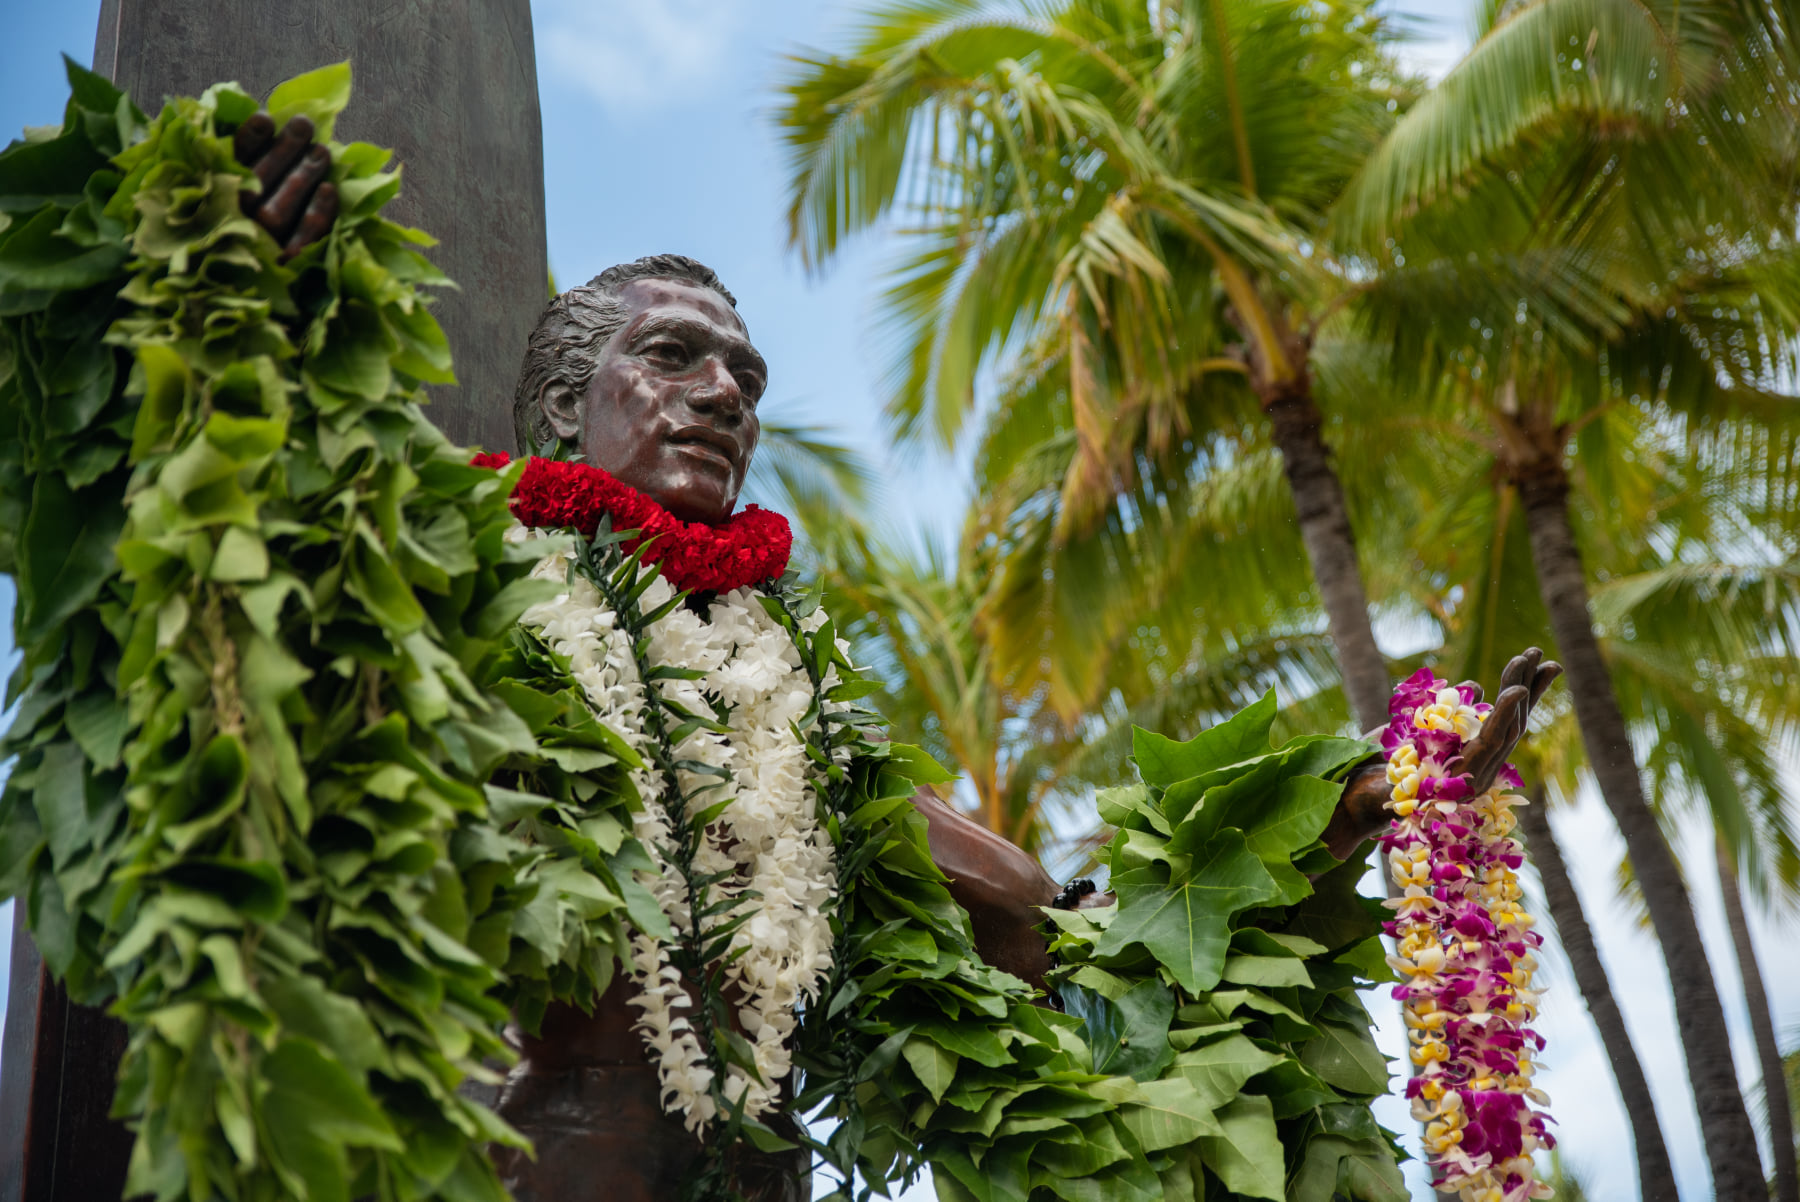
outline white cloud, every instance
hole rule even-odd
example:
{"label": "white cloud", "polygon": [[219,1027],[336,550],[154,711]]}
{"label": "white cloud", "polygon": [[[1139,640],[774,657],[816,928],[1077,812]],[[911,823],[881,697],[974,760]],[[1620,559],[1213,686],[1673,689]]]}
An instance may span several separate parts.
{"label": "white cloud", "polygon": [[613,118],[676,110],[719,98],[728,71],[742,65],[743,55],[733,53],[753,8],[749,0],[538,0],[532,5],[539,58],[559,79],[589,92]]}

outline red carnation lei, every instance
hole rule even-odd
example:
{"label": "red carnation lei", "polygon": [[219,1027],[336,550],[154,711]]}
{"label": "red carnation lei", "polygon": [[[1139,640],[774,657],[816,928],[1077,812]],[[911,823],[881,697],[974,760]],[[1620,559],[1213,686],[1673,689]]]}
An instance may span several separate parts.
{"label": "red carnation lei", "polygon": [[[680,520],[648,496],[589,464],[533,458],[529,461],[511,496],[511,509],[522,524],[543,528],[569,528],[591,537],[602,515],[611,514],[614,530],[640,530],[641,535],[624,543],[628,552],[648,541],[642,560],[660,565],[662,576],[680,591],[724,591],[768,582],[786,571],[793,537],[786,517],[751,504],[718,527]],[[471,463],[479,467],[505,468],[511,457],[501,453],[475,455]]]}

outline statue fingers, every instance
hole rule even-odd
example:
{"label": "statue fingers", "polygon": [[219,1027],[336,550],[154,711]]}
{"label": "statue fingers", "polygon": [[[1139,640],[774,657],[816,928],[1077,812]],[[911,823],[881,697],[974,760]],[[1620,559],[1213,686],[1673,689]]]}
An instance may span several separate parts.
{"label": "statue fingers", "polygon": [[254,166],[274,141],[275,134],[273,120],[267,112],[258,111],[244,121],[235,132],[233,137],[234,155],[238,163],[248,166]]}
{"label": "statue fingers", "polygon": [[1470,695],[1466,702],[1471,705],[1480,703],[1484,696],[1484,690],[1478,682],[1471,680],[1466,680],[1455,686],[1459,690],[1470,690]]}
{"label": "statue fingers", "polygon": [[315,145],[309,149],[298,163],[257,210],[254,219],[280,242],[285,240],[296,226],[312,195],[330,171],[330,153],[323,147]]}
{"label": "statue fingers", "polygon": [[1051,908],[1071,910],[1082,908],[1080,904],[1081,900],[1097,891],[1097,887],[1094,881],[1088,878],[1079,878],[1066,884],[1050,902]]}
{"label": "statue fingers", "polygon": [[313,123],[305,116],[296,116],[290,119],[271,145],[252,166],[261,187],[261,196],[266,199],[280,184],[312,143],[314,132]]}
{"label": "statue fingers", "polygon": [[1525,731],[1525,720],[1528,715],[1528,688],[1515,684],[1504,689],[1496,700],[1481,733],[1468,749],[1466,772],[1471,776],[1474,789],[1480,793],[1491,786],[1500,769]]}
{"label": "statue fingers", "polygon": [[283,258],[291,258],[310,245],[320,240],[329,230],[338,213],[339,199],[335,185],[325,182],[319,184],[298,226],[283,248]]}
{"label": "statue fingers", "polygon": [[1529,687],[1534,679],[1543,658],[1543,652],[1538,648],[1534,646],[1526,649],[1519,658],[1523,661],[1521,676],[1513,683]]}
{"label": "statue fingers", "polygon": [[1525,682],[1509,684],[1498,696],[1484,726],[1484,732],[1490,727],[1503,739],[1516,739],[1523,729],[1520,719],[1529,713],[1530,688]]}
{"label": "statue fingers", "polygon": [[1560,664],[1554,661],[1546,661],[1539,666],[1531,683],[1531,703],[1534,707],[1555,680],[1564,673]]}
{"label": "statue fingers", "polygon": [[1508,688],[1521,683],[1530,678],[1526,655],[1521,654],[1510,659],[1501,673],[1498,692],[1503,693]]}
{"label": "statue fingers", "polygon": [[1527,684],[1519,684],[1509,690],[1508,705],[1506,711],[1505,725],[1499,730],[1503,737],[1496,745],[1494,769],[1498,770],[1500,763],[1507,759],[1527,731],[1530,711],[1530,690]]}

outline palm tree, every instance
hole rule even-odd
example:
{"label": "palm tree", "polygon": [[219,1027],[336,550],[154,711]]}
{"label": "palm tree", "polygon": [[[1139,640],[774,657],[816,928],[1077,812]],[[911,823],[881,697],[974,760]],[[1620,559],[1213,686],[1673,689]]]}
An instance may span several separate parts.
{"label": "palm tree", "polygon": [[1756,1048],[1772,1149],[1772,1195],[1782,1202],[1788,1202],[1797,1195],[1796,1153],[1792,1109],[1785,1087],[1785,1075],[1773,1028],[1772,1013],[1755,949],[1751,939],[1741,889],[1737,859],[1727,839],[1720,837],[1715,840],[1716,865],[1730,932],[1744,990]]}
{"label": "palm tree", "polygon": [[[1721,1008],[1681,881],[1644,800],[1624,717],[1588,614],[1587,582],[1570,518],[1571,489],[1608,503],[1608,480],[1587,475],[1620,425],[1677,412],[1704,421],[1770,401],[1769,384],[1793,367],[1785,339],[1795,324],[1792,189],[1768,186],[1793,164],[1793,33],[1785,11],[1746,6],[1559,0],[1503,8],[1469,60],[1384,143],[1329,227],[1322,218],[1383,118],[1360,104],[1381,90],[1293,77],[1322,64],[1392,83],[1374,54],[1293,56],[1267,64],[1274,109],[1311,118],[1275,148],[1257,141],[1236,81],[1278,6],[1060,4],[992,19],[949,1],[892,8],[870,27],[854,55],[806,61],[786,113],[796,157],[791,232],[813,263],[900,203],[931,239],[889,296],[902,346],[895,412],[953,436],[980,369],[1015,351],[1061,375],[1068,463],[1047,537],[1054,543],[1086,530],[1148,465],[1164,479],[1121,518],[1163,511],[1189,442],[1192,392],[1245,387],[1270,420],[1357,712],[1379,714],[1387,685],[1346,629],[1368,623],[1360,574],[1351,598],[1343,561],[1356,568],[1341,484],[1324,458],[1313,386],[1320,335],[1345,300],[1393,334],[1398,355],[1474,394],[1499,472],[1519,508],[1540,592],[1565,663],[1587,753],[1637,869],[1667,956],[1719,1196],[1751,1198],[1755,1142],[1730,1065]],[[1269,184],[1263,157],[1291,151],[1318,167],[1291,195]],[[1405,248],[1381,237],[1426,201],[1452,217],[1408,224]],[[1281,104],[1288,93],[1337,102],[1325,108]]]}
{"label": "palm tree", "polygon": [[1690,560],[1609,581],[1595,596],[1595,619],[1602,630],[1630,629],[1634,637],[1609,654],[1631,723],[1655,731],[1647,764],[1660,809],[1670,809],[1672,800],[1706,805],[1714,831],[1714,860],[1762,1077],[1773,1156],[1774,1198],[1789,1202],[1797,1195],[1792,1111],[1784,1091],[1772,1015],[1744,909],[1745,886],[1763,902],[1792,904],[1800,894],[1800,847],[1796,843],[1792,802],[1775,761],[1779,750],[1794,748],[1800,710],[1783,678],[1800,653],[1800,561],[1789,547],[1785,562],[1729,566]]}
{"label": "palm tree", "polygon": [[[1646,748],[1656,796],[1700,797],[1761,880],[1792,875],[1792,837],[1768,749],[1791,740],[1796,698],[1775,685],[1796,650],[1792,641],[1800,606],[1791,535],[1776,543],[1772,532],[1793,526],[1792,513],[1774,522],[1773,497],[1790,508],[1800,474],[1790,454],[1768,458],[1769,440],[1733,423],[1720,439],[1689,440],[1684,430],[1617,411],[1601,415],[1570,477],[1580,490],[1580,538],[1601,579],[1592,608],[1596,642],[1603,648],[1624,721]],[[1484,416],[1465,399],[1482,393],[1471,379],[1456,391],[1466,402],[1431,420],[1412,419],[1391,434],[1420,465],[1408,474],[1428,512],[1418,542],[1431,561],[1420,586],[1459,600],[1440,611],[1455,659],[1469,676],[1493,672],[1499,650],[1540,634],[1549,617],[1536,591],[1527,523],[1516,484],[1492,466],[1504,451],[1499,436],[1477,437]],[[1654,1107],[1542,809],[1526,807],[1519,817],[1562,942],[1611,1060],[1634,1132],[1643,1196],[1656,1197],[1674,1188]],[[1534,770],[1571,796],[1584,759],[1569,709],[1534,740]],[[1754,553],[1757,563],[1721,563],[1708,544]],[[1771,1128],[1782,1129],[1785,1113],[1771,1109]],[[1671,975],[1681,989],[1681,962],[1671,958]],[[1431,461],[1417,456],[1427,446],[1438,452]],[[1755,964],[1746,944],[1739,962]]]}
{"label": "palm tree", "polygon": [[1540,785],[1534,789],[1528,805],[1515,810],[1528,852],[1538,872],[1558,941],[1570,961],[1576,984],[1600,1035],[1632,1131],[1641,1198],[1658,1202],[1673,1202],[1677,1198],[1672,1167],[1646,1077],[1597,950],[1580,901],[1556,841],[1547,813],[1548,791]]}
{"label": "palm tree", "polygon": [[[1336,704],[1321,720],[1326,728],[1342,725],[1344,704],[1327,651],[1323,663],[1294,663],[1291,675],[1276,670],[1286,656],[1304,657],[1319,644],[1313,594],[1278,453],[1253,437],[1255,401],[1243,387],[1211,388],[1204,402],[1193,401],[1183,464],[1162,464],[1141,456],[1128,489],[1123,487],[1085,535],[1060,540],[1061,492],[1079,452],[1067,391],[1045,387],[1046,372],[1029,383],[1038,396],[1003,391],[975,459],[975,501],[964,537],[965,549],[988,547],[996,573],[981,606],[982,627],[1006,684],[1019,692],[1043,690],[1046,704],[1067,723],[1076,723],[1100,705],[1131,707],[1202,688],[1223,669],[1228,682],[1253,661],[1255,679],[1281,679],[1284,696],[1314,696]],[[1164,705],[1161,729],[1171,731],[1198,718]]]}
{"label": "palm tree", "polygon": [[[1499,475],[1512,486],[1523,513],[1533,565],[1595,780],[1621,832],[1669,967],[1684,1045],[1718,1197],[1746,1201],[1763,1196],[1754,1135],[1731,1065],[1724,1014],[1683,883],[1646,800],[1620,699],[1590,616],[1587,572],[1570,513],[1575,500],[1609,508],[1608,480],[1581,478],[1601,458],[1623,412],[1712,432],[1734,417],[1753,415],[1777,425],[1792,418],[1773,388],[1794,370],[1797,265],[1793,245],[1796,88],[1793,13],[1780,4],[1611,0],[1537,0],[1490,9],[1490,26],[1461,64],[1394,129],[1339,206],[1340,237],[1361,243],[1383,276],[1366,313],[1392,336],[1397,363],[1416,351],[1421,373],[1449,371],[1483,403]],[[1523,281],[1553,277],[1565,303],[1542,308],[1524,300]]]}
{"label": "palm tree", "polygon": [[[1595,611],[1624,710],[1640,746],[1650,747],[1646,762],[1664,831],[1671,832],[1679,806],[1705,805],[1714,831],[1712,850],[1734,956],[1742,982],[1765,1098],[1764,1108],[1773,1150],[1772,1196],[1785,1202],[1796,1188],[1792,1108],[1779,1083],[1783,1075],[1772,1015],[1745,912],[1745,885],[1764,904],[1791,906],[1800,894],[1800,848],[1796,844],[1792,798],[1784,788],[1776,761],[1777,749],[1792,749],[1800,716],[1790,689],[1779,683],[1794,661],[1793,621],[1800,612],[1800,563],[1751,566],[1689,562],[1612,579],[1595,594]],[[1762,623],[1756,643],[1741,643],[1733,632],[1728,642],[1743,650],[1721,662],[1694,632],[1745,621],[1745,612]],[[1642,903],[1641,887],[1628,860],[1620,874]],[[1631,639],[1606,638],[1606,631],[1631,630]]]}
{"label": "palm tree", "polygon": [[[1114,0],[903,0],[871,16],[847,53],[797,58],[780,116],[790,148],[790,240],[810,267],[825,263],[850,236],[892,216],[910,228],[913,246],[884,302],[896,349],[890,412],[903,435],[956,442],[985,373],[1018,365],[1037,385],[1011,389],[1019,399],[1054,393],[1067,405],[1053,519],[1038,537],[1051,552],[1107,523],[1129,523],[1145,472],[1178,479],[1187,469],[1192,440],[1218,430],[1222,417],[1268,423],[1354,710],[1365,727],[1385,719],[1390,679],[1375,642],[1343,488],[1330,457],[1314,388],[1313,340],[1343,288],[1319,242],[1327,207],[1412,93],[1387,54],[1393,36],[1367,0],[1213,0],[1153,5]],[[996,670],[1027,688],[1044,665],[1002,657]],[[1080,688],[1052,679],[1053,703],[1070,714]],[[1233,394],[1253,403],[1209,414],[1208,401]],[[1087,585],[1058,575],[1058,588]]]}
{"label": "palm tree", "polygon": [[[1276,682],[1313,697],[1332,674],[1326,640],[1308,631],[1241,629],[1231,651],[1151,687],[1148,678],[1165,670],[1154,654],[1113,657],[1082,705],[1081,721],[1065,725],[1045,704],[1042,691],[1021,693],[1005,687],[993,671],[992,626],[978,620],[1003,577],[994,570],[998,544],[966,537],[960,552],[907,552],[872,535],[863,519],[833,504],[796,505],[807,534],[808,571],[821,582],[859,657],[886,683],[876,703],[901,738],[917,743],[960,771],[978,820],[1051,864],[1076,869],[1091,846],[1091,790],[1127,779],[1131,728],[1135,723],[1181,735],[1232,714]],[[978,506],[971,515],[977,528],[985,510]]]}

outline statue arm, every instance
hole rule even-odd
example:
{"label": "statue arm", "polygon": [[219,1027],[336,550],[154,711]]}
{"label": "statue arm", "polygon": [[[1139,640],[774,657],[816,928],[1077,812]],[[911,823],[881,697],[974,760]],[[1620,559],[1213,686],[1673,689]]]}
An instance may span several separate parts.
{"label": "statue arm", "polygon": [[920,788],[912,801],[927,821],[930,851],[935,862],[949,879],[948,892],[969,913],[977,950],[986,963],[1017,976],[1041,990],[1052,963],[1041,928],[1044,918],[1040,908],[1049,905],[1060,889],[1034,857],[946,804],[928,789]]}
{"label": "statue arm", "polygon": [[[977,950],[983,960],[1042,989],[1052,963],[1044,933],[1042,907],[1061,903],[1084,909],[1113,904],[1112,893],[1061,890],[1034,857],[952,808],[923,787],[912,799],[927,821],[932,858],[949,879],[949,893],[970,915]],[[1477,792],[1490,787],[1526,729],[1530,711],[1561,671],[1559,664],[1543,661],[1540,650],[1533,647],[1511,661],[1502,675],[1500,691],[1481,732],[1459,760],[1445,766],[1451,774],[1467,774]],[[1346,860],[1386,825],[1389,816],[1385,808],[1390,792],[1383,759],[1376,757],[1354,768],[1322,839],[1335,857]]]}

